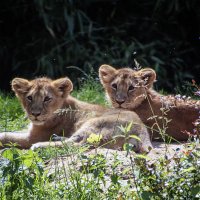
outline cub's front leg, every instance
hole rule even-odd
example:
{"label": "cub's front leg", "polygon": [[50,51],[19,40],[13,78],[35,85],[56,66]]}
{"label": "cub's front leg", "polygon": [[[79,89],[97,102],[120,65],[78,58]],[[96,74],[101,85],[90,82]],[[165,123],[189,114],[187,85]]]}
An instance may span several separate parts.
{"label": "cub's front leg", "polygon": [[30,133],[26,132],[1,132],[0,135],[0,141],[2,144],[2,146],[0,148],[2,148],[6,147],[6,144],[12,143],[16,143],[19,147],[25,149],[30,148],[31,144],[30,137]]}
{"label": "cub's front leg", "polygon": [[30,130],[25,131],[9,132],[1,132],[0,135],[0,142],[2,143],[2,147],[0,147],[1,148],[7,147],[6,146],[6,144],[12,143],[16,143],[18,148],[24,149],[28,149],[34,144],[40,142],[49,141],[51,134],[50,132],[43,130],[39,130],[35,128],[31,127]]}
{"label": "cub's front leg", "polygon": [[67,145],[67,138],[66,140],[60,141],[53,141],[39,142],[32,145],[31,148],[33,150],[35,150],[39,148],[55,147],[64,147],[62,146]]}

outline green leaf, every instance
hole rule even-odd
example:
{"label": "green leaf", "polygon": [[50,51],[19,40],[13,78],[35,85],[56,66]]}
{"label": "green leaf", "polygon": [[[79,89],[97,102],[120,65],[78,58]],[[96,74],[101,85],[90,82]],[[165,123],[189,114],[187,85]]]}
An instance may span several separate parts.
{"label": "green leaf", "polygon": [[196,169],[192,166],[193,167],[190,167],[181,171],[180,174],[187,173],[185,172],[190,172]]}
{"label": "green leaf", "polygon": [[7,159],[11,161],[13,161],[17,156],[18,158],[19,154],[18,149],[14,148],[16,149],[9,148],[11,149],[7,149],[3,151],[2,156]]}
{"label": "green leaf", "polygon": [[113,174],[112,176],[111,174],[111,179],[112,183],[117,184],[119,179],[119,176],[117,174]]}
{"label": "green leaf", "polygon": [[133,145],[129,143],[125,143],[123,146],[123,149],[128,152],[132,150],[134,146]]}
{"label": "green leaf", "polygon": [[195,186],[197,187],[193,187],[192,186],[191,191],[192,194],[195,198],[197,194],[200,195],[200,186]]}
{"label": "green leaf", "polygon": [[142,197],[142,199],[147,200],[151,199],[152,195],[152,193],[148,191],[143,191],[141,195]]}
{"label": "green leaf", "polygon": [[149,159],[149,157],[141,154],[136,154],[135,157],[138,158],[145,159]]}
{"label": "green leaf", "polygon": [[137,140],[140,141],[142,140],[137,136],[135,135],[131,135],[128,137],[133,138]]}
{"label": "green leaf", "polygon": [[23,163],[26,167],[30,167],[32,164],[35,158],[34,153],[32,150],[28,150],[26,153],[26,154],[23,158],[22,156],[23,162]]}
{"label": "green leaf", "polygon": [[127,127],[126,130],[128,132],[131,130],[133,123],[134,122],[130,122]]}
{"label": "green leaf", "polygon": [[121,132],[125,133],[125,128],[121,125],[122,126],[118,126],[118,127],[121,131]]}

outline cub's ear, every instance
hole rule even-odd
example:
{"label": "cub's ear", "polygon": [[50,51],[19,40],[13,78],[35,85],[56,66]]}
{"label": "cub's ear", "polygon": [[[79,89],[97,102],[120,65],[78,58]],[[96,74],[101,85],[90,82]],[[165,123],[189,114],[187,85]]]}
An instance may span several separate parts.
{"label": "cub's ear", "polygon": [[73,85],[70,79],[66,77],[65,78],[61,78],[53,81],[52,83],[55,88],[57,88],[60,93],[61,93],[62,97],[63,97],[69,94],[73,89]]}
{"label": "cub's ear", "polygon": [[105,65],[101,65],[99,69],[99,77],[102,84],[110,82],[113,76],[113,74],[114,76],[117,70],[111,66],[109,65],[103,64]]}
{"label": "cub's ear", "polygon": [[24,94],[28,92],[31,86],[31,84],[28,80],[20,78],[15,78],[12,80],[11,87],[12,85],[12,90],[14,91],[16,95],[20,95]]}
{"label": "cub's ear", "polygon": [[153,83],[156,79],[156,73],[153,69],[149,68],[144,68],[146,69],[142,69],[139,71],[138,72],[140,78],[145,81],[145,85],[149,88],[152,87]]}

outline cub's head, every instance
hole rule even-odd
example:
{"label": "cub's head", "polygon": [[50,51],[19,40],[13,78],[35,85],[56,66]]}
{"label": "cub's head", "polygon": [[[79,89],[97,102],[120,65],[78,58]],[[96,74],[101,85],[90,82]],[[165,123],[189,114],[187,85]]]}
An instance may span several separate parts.
{"label": "cub's head", "polygon": [[24,79],[20,78],[16,78],[12,80],[12,90],[13,90],[23,106],[29,118],[32,122],[33,124],[37,125],[41,125],[43,124],[49,119],[55,115],[55,111],[63,106],[65,100],[69,93],[72,91],[73,87],[72,82],[67,78],[61,78],[56,80],[52,80],[47,78],[37,78],[31,81]]}
{"label": "cub's head", "polygon": [[149,68],[142,69],[138,71],[128,68],[116,69],[108,65],[102,65],[99,69],[99,74],[100,80],[106,92],[108,97],[112,104],[115,108],[120,108],[133,109],[140,105],[143,100],[145,99],[147,90],[152,87],[153,83],[154,82],[156,78],[156,74],[154,70]]}

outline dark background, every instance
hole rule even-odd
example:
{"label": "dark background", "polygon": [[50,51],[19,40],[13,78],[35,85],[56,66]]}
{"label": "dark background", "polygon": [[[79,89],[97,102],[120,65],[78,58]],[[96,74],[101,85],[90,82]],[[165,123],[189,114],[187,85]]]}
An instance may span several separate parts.
{"label": "dark background", "polygon": [[[79,81],[82,77],[86,79],[89,73],[92,76],[97,76],[97,72],[100,65],[106,63],[118,67],[129,66],[134,68],[134,58],[143,66],[153,67],[158,75],[157,87],[173,92],[176,85],[181,87],[185,81],[191,82],[192,78],[199,82],[200,68],[200,0],[85,0],[5,0],[0,2],[0,90],[9,91],[12,78],[17,76],[27,78],[32,78],[45,75],[53,78],[68,75],[78,87]],[[70,66],[76,66],[72,68],[67,68]]]}

